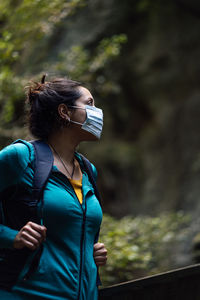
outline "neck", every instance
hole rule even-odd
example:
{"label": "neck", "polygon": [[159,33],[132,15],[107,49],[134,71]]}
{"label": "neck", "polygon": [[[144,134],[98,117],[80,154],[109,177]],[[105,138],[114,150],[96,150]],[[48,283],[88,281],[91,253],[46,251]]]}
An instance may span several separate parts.
{"label": "neck", "polygon": [[48,138],[48,142],[50,146],[52,145],[53,147],[60,156],[64,161],[69,163],[73,162],[74,157],[74,153],[76,149],[76,148],[79,143],[71,132],[66,129],[62,129],[54,133]]}

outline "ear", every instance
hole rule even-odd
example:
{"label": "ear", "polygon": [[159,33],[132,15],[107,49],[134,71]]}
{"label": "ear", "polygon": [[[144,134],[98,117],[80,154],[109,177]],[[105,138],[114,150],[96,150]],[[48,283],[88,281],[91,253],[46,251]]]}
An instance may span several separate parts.
{"label": "ear", "polygon": [[70,121],[71,113],[73,112],[65,105],[67,104],[62,103],[60,105],[59,103],[58,109],[58,113],[62,119]]}

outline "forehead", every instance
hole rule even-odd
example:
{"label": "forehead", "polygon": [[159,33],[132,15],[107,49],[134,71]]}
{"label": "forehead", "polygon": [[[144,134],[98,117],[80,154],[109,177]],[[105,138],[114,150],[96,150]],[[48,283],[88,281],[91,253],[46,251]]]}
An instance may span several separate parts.
{"label": "forehead", "polygon": [[93,98],[89,90],[83,87],[80,87],[78,88],[81,94],[80,99],[79,97],[78,101],[81,100],[79,101],[84,100],[93,99]]}

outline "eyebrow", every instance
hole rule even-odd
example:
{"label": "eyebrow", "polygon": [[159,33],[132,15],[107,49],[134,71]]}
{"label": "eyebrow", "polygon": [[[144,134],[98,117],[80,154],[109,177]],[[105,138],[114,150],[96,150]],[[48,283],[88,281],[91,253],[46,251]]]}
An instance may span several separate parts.
{"label": "eyebrow", "polygon": [[91,97],[87,97],[89,98],[85,99],[85,101],[92,100],[93,101],[95,100]]}

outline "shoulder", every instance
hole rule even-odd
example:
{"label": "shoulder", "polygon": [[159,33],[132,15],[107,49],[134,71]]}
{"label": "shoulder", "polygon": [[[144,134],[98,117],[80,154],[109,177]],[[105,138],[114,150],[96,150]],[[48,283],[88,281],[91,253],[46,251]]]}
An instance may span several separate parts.
{"label": "shoulder", "polygon": [[25,168],[27,164],[33,160],[34,158],[34,150],[32,144],[24,140],[16,140],[16,141],[6,147],[0,151],[0,161],[1,163],[10,164],[15,164],[17,168],[19,165],[23,168]]}
{"label": "shoulder", "polygon": [[0,191],[19,182],[21,182],[27,168],[33,160],[34,150],[31,144],[27,142],[22,140],[19,140],[11,144],[0,151]]}

